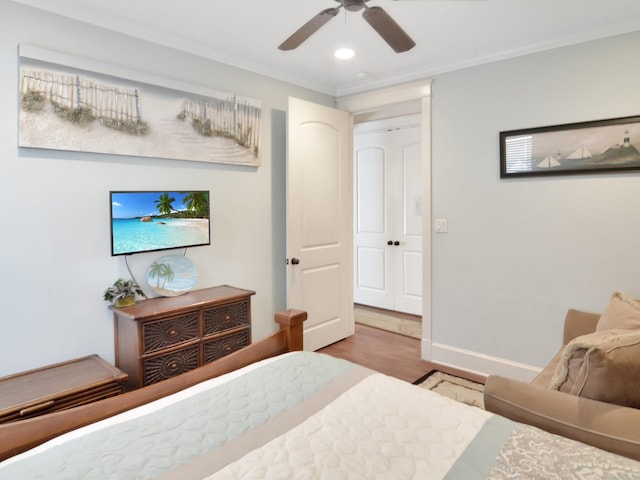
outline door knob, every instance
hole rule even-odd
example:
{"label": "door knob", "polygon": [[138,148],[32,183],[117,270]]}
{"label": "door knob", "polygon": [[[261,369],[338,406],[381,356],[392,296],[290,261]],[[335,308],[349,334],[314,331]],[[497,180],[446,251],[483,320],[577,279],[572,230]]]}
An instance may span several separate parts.
{"label": "door knob", "polygon": [[393,243],[390,239],[388,242],[387,240],[387,245],[391,246],[392,244],[393,246]]}
{"label": "door knob", "polygon": [[395,242],[394,240],[394,245],[396,246],[400,245],[400,242],[396,240]]}
{"label": "door knob", "polygon": [[300,262],[301,261],[297,258],[293,257],[291,260],[291,264],[294,265],[298,265]]}

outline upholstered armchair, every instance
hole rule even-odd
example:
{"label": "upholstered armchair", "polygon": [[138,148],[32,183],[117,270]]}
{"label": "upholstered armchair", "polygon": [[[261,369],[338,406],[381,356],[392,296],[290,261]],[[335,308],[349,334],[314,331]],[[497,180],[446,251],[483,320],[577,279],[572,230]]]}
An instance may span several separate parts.
{"label": "upholstered armchair", "polygon": [[486,409],[516,421],[524,423],[622,455],[640,460],[640,302],[616,291],[603,315],[569,310],[565,319],[563,348],[531,383],[525,383],[498,376],[489,376],[485,385],[484,402]]}

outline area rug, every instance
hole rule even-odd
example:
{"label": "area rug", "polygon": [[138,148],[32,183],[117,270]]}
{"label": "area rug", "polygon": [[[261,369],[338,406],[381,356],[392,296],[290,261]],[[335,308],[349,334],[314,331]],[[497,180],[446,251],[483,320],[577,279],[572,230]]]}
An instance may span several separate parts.
{"label": "area rug", "polygon": [[416,385],[433,391],[458,401],[484,409],[483,397],[484,385],[459,377],[435,370],[416,381]]}
{"label": "area rug", "polygon": [[374,311],[356,306],[354,309],[355,318],[355,322],[361,324],[388,331],[410,337],[420,339],[422,332],[422,322],[394,316],[383,312]]}

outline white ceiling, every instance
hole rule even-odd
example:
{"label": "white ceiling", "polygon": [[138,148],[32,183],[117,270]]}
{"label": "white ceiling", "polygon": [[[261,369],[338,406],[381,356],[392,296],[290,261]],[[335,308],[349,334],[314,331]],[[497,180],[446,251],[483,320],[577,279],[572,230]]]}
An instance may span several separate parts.
{"label": "white ceiling", "polygon": [[[19,3],[29,5],[164,45],[179,49],[334,95],[339,96],[426,78],[447,71],[640,29],[640,0],[369,0],[368,6],[376,5],[385,9],[418,44],[412,50],[399,54],[394,52],[361,17],[361,12],[347,12],[343,10],[295,51],[280,51],[276,47],[302,25],[322,10],[337,6],[335,0],[106,0],[13,0]],[[333,59],[333,50],[348,45],[356,51],[356,57],[348,62]]]}

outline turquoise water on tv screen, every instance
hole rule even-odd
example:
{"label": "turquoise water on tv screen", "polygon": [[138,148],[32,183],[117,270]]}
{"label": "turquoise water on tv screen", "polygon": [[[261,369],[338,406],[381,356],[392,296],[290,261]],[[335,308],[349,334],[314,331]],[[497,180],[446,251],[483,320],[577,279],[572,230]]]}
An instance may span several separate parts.
{"label": "turquoise water on tv screen", "polygon": [[175,219],[155,218],[149,222],[143,222],[139,218],[125,219],[112,219],[113,255],[145,251],[185,247],[209,243],[209,219]]}

